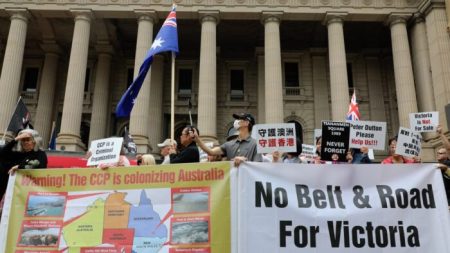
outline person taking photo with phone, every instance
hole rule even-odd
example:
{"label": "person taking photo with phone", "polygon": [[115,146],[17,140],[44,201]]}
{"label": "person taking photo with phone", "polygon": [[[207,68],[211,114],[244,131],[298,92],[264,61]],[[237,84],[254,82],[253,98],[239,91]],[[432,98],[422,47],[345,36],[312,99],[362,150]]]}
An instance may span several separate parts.
{"label": "person taking photo with phone", "polygon": [[180,137],[180,143],[182,147],[181,151],[177,154],[176,150],[172,147],[169,152],[170,156],[170,164],[183,163],[196,163],[200,161],[200,156],[198,148],[194,140],[195,136],[194,135],[194,131],[198,132],[198,129],[192,126],[186,126],[182,131]]}

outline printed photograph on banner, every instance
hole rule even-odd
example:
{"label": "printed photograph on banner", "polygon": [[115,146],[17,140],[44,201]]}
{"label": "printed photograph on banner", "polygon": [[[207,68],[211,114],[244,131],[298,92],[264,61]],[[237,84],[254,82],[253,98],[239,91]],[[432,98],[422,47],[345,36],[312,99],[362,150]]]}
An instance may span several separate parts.
{"label": "printed photograph on banner", "polygon": [[62,221],[50,220],[27,220],[23,221],[20,234],[18,239],[17,246],[20,247],[42,247],[49,248],[58,247],[59,240],[61,232],[62,225]]}
{"label": "printed photograph on banner", "polygon": [[375,150],[385,150],[386,130],[387,132],[386,122],[364,121],[349,121],[350,125],[351,123],[350,133],[349,148],[362,148],[364,147]]}
{"label": "printed photograph on banner", "polygon": [[253,126],[252,133],[252,137],[256,140],[258,153],[272,153],[276,151],[283,152],[296,152],[297,148],[296,145],[296,131],[294,123],[280,123],[278,124],[257,124]]}
{"label": "printed photograph on banner", "polygon": [[436,132],[437,127],[439,124],[439,112],[422,112],[418,113],[411,113],[409,114],[410,122],[410,129],[416,132]]}
{"label": "printed photograph on banner", "polygon": [[169,253],[211,253],[210,248],[208,247],[203,247],[201,248],[171,248],[169,251]]}
{"label": "printed photograph on banner", "polygon": [[415,156],[419,156],[421,151],[421,140],[422,138],[420,134],[413,131],[413,130],[401,127],[400,128],[398,133],[398,137],[396,147],[395,154],[400,155],[411,158]]}
{"label": "printed photograph on banner", "polygon": [[347,162],[346,157],[349,147],[350,123],[344,122],[322,121],[322,133],[321,156],[321,160],[325,161],[338,162]]}
{"label": "printed photograph on banner", "polygon": [[110,138],[97,140],[92,141],[89,151],[91,155],[88,160],[87,165],[90,166],[96,166],[102,163],[114,163],[119,161],[120,157],[120,153],[122,148],[123,138],[121,137],[114,137]]}
{"label": "printed photograph on banner", "polygon": [[66,203],[66,197],[67,193],[61,193],[53,192],[55,193],[47,192],[30,192],[27,199],[25,215],[27,217],[33,217],[37,216],[44,217],[63,217],[65,209]]}
{"label": "printed photograph on banner", "polygon": [[210,195],[210,191],[209,187],[203,187],[199,188],[178,188],[172,189],[172,204],[174,213],[204,213],[210,211],[210,201],[209,197]]}
{"label": "printed photograph on banner", "polygon": [[184,245],[207,244],[210,242],[210,234],[209,219],[208,215],[203,217],[180,217],[172,218],[171,223],[171,239],[170,241],[172,245]]}

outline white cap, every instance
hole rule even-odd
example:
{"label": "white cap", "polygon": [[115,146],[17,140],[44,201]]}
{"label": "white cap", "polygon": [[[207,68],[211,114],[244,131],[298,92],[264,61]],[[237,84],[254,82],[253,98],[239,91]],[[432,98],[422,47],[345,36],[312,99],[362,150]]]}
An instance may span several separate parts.
{"label": "white cap", "polygon": [[167,139],[165,140],[163,140],[165,141],[156,145],[161,148],[172,145],[173,143],[176,147],[177,143],[175,140]]}

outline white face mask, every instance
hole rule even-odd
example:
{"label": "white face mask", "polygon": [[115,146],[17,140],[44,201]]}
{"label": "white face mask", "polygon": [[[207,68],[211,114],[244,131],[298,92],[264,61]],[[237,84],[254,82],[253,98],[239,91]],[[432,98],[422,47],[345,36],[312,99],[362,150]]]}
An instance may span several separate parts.
{"label": "white face mask", "polygon": [[239,122],[241,121],[239,120],[235,120],[233,125],[234,129],[239,130],[240,126]]}

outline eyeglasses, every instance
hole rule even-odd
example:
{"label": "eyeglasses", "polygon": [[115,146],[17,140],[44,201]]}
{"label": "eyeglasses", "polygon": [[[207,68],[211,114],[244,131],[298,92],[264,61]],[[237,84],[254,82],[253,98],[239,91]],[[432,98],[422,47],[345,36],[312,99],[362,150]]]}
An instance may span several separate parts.
{"label": "eyeglasses", "polygon": [[438,155],[443,155],[447,153],[444,152],[437,152]]}
{"label": "eyeglasses", "polygon": [[24,138],[20,140],[23,142],[28,142],[33,140],[30,138]]}

